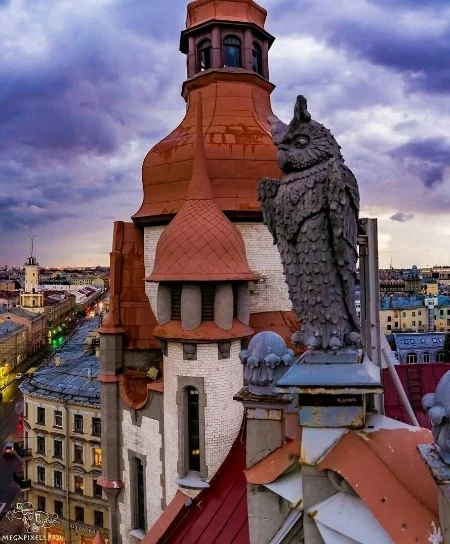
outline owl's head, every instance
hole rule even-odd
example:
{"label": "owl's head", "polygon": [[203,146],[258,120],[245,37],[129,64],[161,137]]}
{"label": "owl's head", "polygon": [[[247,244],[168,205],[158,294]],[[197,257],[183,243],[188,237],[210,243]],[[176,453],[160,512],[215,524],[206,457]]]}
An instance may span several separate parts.
{"label": "owl's head", "polygon": [[322,125],[311,119],[311,116],[307,110],[307,100],[302,96],[298,96],[293,119],[288,126],[275,116],[270,116],[268,119],[271,124],[271,129],[274,141],[278,148],[278,162],[281,169],[287,174],[309,168],[332,157],[341,157],[340,147],[330,131]]}

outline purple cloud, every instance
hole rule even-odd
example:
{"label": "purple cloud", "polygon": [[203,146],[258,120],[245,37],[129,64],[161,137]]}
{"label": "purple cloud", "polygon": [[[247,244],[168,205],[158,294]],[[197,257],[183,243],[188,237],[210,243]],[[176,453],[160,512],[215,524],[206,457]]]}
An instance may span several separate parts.
{"label": "purple cloud", "polygon": [[398,212],[393,215],[389,218],[393,221],[401,222],[401,223],[409,221],[413,219],[414,218],[414,214],[406,214],[402,212]]}

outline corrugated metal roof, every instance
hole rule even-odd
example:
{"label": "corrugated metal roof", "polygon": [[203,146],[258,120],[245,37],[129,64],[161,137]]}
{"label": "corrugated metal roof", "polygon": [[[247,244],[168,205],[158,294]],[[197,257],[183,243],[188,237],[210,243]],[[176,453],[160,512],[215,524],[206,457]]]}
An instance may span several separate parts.
{"label": "corrugated metal roof", "polygon": [[247,487],[244,475],[246,450],[245,441],[240,433],[223,464],[210,483],[210,488],[202,491],[194,500],[192,505],[181,519],[176,527],[170,527],[158,543],[175,544],[210,544],[214,542],[222,544],[249,544],[248,512],[247,505]]}
{"label": "corrugated metal roof", "polygon": [[17,324],[11,320],[8,320],[0,324],[0,339],[1,339],[19,331],[22,329],[25,330],[25,326]]}
{"label": "corrugated metal roof", "polygon": [[97,379],[99,371],[99,362],[95,354],[84,349],[84,341],[88,333],[99,328],[99,317],[85,321],[70,340],[56,353],[60,359],[60,366],[56,366],[55,357],[42,366],[32,375],[26,378],[19,387],[22,393],[41,398],[45,398],[63,402],[93,406],[100,408],[100,384]]}

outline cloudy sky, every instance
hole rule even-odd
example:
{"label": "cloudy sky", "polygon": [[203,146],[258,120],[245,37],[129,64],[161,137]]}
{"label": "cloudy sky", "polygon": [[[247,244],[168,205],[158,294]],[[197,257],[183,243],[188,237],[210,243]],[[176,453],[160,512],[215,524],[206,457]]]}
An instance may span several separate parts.
{"label": "cloudy sky", "polygon": [[[141,165],[146,152],[181,121],[185,107],[179,91],[185,76],[185,56],[178,52],[179,34],[184,25],[186,0],[0,0],[0,264],[22,263],[28,252],[28,233],[36,234],[37,251],[41,265],[85,265],[108,264],[113,220],[128,220],[142,202]],[[395,266],[450,264],[450,2],[444,0],[260,0],[269,13],[267,30],[277,37],[270,56],[271,79],[277,86],[272,101],[275,114],[289,122],[297,94],[305,94],[313,117],[330,128],[340,143],[346,162],[359,180],[362,199],[362,215],[379,218],[380,264],[388,267],[391,257]]]}

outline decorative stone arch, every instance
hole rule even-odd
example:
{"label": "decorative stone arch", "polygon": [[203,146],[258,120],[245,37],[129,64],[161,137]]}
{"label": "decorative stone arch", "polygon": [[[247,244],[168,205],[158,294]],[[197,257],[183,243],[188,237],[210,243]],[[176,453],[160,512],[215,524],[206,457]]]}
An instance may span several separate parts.
{"label": "decorative stone arch", "polygon": [[202,481],[206,481],[208,474],[208,469],[206,463],[205,438],[205,410],[207,403],[207,399],[204,387],[204,377],[178,376],[178,383],[176,399],[178,410],[178,445],[179,455],[177,468],[179,477],[181,479],[185,478],[189,471],[188,433],[187,416],[187,390],[190,386],[198,391],[199,399],[199,432],[200,454],[200,469],[199,476]]}

